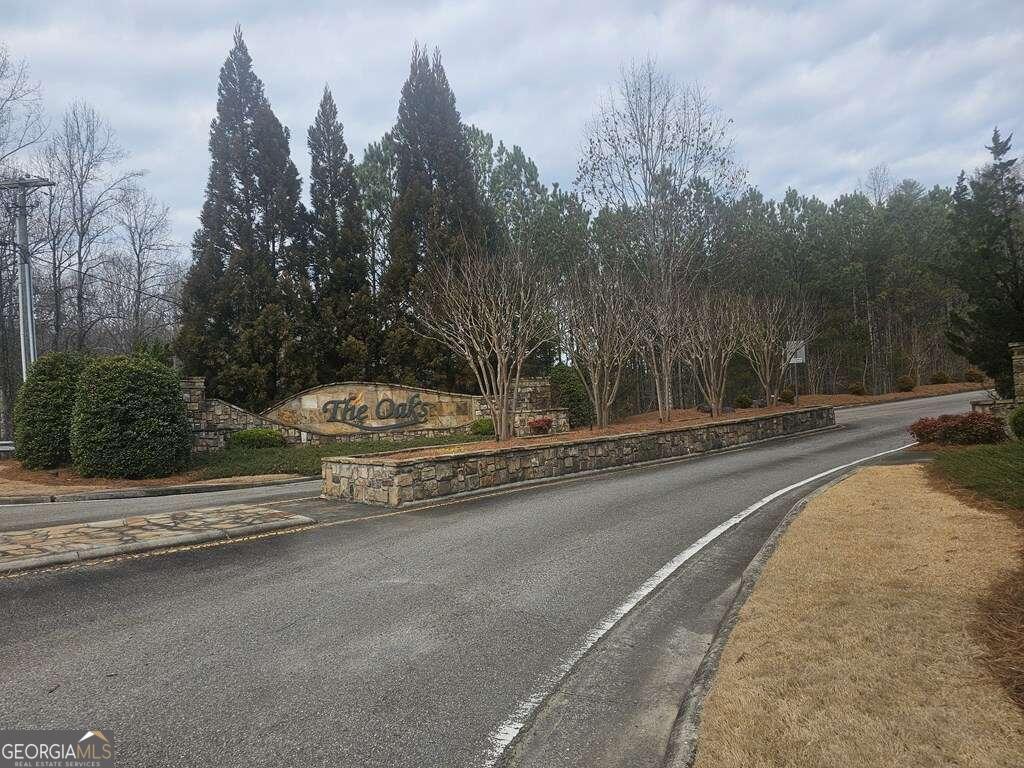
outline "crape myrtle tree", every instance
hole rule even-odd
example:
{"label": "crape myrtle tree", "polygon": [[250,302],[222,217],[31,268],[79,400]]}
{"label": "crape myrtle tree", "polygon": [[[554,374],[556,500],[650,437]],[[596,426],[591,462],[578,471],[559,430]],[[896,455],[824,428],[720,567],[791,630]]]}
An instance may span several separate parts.
{"label": "crape myrtle tree", "polygon": [[593,406],[596,427],[603,428],[609,426],[611,409],[617,397],[624,367],[639,348],[640,342],[634,321],[637,313],[633,262],[628,252],[630,240],[621,215],[603,210],[593,222],[589,247],[568,251],[562,263],[563,275],[560,283],[558,302],[563,348],[580,376]]}
{"label": "crape myrtle tree", "polygon": [[417,45],[413,50],[409,76],[403,87],[397,121],[391,135],[395,150],[397,198],[391,216],[388,240],[389,262],[381,280],[378,302],[383,324],[382,358],[387,362],[382,371],[390,380],[407,381],[452,390],[469,385],[459,358],[429,337],[418,334],[412,299],[420,273],[430,265],[450,259],[464,241],[475,249],[485,241],[484,221],[466,135],[438,51],[431,55]]}
{"label": "crape myrtle tree", "polygon": [[525,363],[532,353],[554,336],[555,328],[552,316],[553,280],[543,278],[543,264],[528,239],[500,244],[491,250],[472,240],[462,240],[453,258],[432,260],[421,274],[415,299],[420,331],[458,354],[470,367],[493,420],[498,442],[508,440],[513,434],[519,381]]}
{"label": "crape myrtle tree", "polygon": [[[637,231],[640,316],[645,358],[654,380],[660,418],[665,421],[671,419],[673,371],[681,346],[680,318],[695,278],[694,262],[703,233],[692,226],[702,220],[692,209],[696,202],[730,195],[743,175],[734,158],[729,124],[698,85],[682,86],[648,59],[623,68],[616,88],[610,92],[587,127],[576,180],[585,197],[595,206],[630,211]],[[711,194],[694,194],[694,186],[700,182]]]}
{"label": "crape myrtle tree", "polygon": [[369,268],[366,256],[369,246],[353,159],[347,149],[336,105],[329,89],[325,88],[314,124],[309,128],[311,221],[310,246],[313,300],[308,325],[311,329],[310,340],[315,351],[317,381],[321,382],[367,378],[373,309],[369,281]]}
{"label": "crape myrtle tree", "polygon": [[744,298],[741,303],[739,318],[740,325],[739,350],[751,367],[763,392],[765,406],[773,404],[778,394],[790,362],[789,357],[788,342],[802,341],[809,344],[817,331],[819,311],[805,300],[784,295],[760,293]]}
{"label": "crape myrtle tree", "polygon": [[989,146],[992,160],[969,179],[961,172],[953,196],[953,242],[945,274],[966,294],[968,305],[954,314],[949,340],[953,348],[992,377],[1003,396],[1012,397],[1012,364],[1007,346],[1009,342],[1024,340],[1024,178],[1016,157],[1010,157],[1012,133],[1004,139],[996,128]]}
{"label": "crape myrtle tree", "polygon": [[273,113],[260,79],[255,75],[240,29],[236,29],[234,45],[221,69],[216,113],[210,132],[211,164],[199,228],[193,240],[193,263],[183,287],[183,321],[176,348],[188,373],[204,375],[214,395],[255,409],[315,382],[315,367],[305,311],[312,301],[305,235],[305,213],[300,199],[301,185],[297,171],[289,156],[289,134]]}
{"label": "crape myrtle tree", "polygon": [[742,337],[745,306],[743,300],[734,294],[700,287],[689,296],[684,308],[681,325],[681,355],[692,372],[699,389],[708,405],[713,416],[721,416],[729,366],[739,348]]}

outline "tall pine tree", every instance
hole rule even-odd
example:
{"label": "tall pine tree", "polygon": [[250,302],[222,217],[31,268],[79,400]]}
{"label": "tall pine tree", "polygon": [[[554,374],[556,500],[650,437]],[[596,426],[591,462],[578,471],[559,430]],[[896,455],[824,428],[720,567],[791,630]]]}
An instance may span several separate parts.
{"label": "tall pine tree", "polygon": [[386,328],[383,352],[386,360],[386,375],[394,379],[451,389],[466,387],[469,379],[461,362],[437,344],[414,334],[411,300],[414,283],[423,265],[431,259],[451,258],[461,238],[482,240],[484,231],[483,218],[468,144],[454,97],[437,51],[431,56],[417,45],[413,51],[409,76],[403,87],[397,121],[392,134],[397,157],[397,200],[392,214],[389,241],[390,260],[381,282],[379,305]]}
{"label": "tall pine tree", "polygon": [[311,263],[316,312],[313,334],[319,382],[367,378],[369,347],[374,341],[371,294],[369,290],[367,254],[368,243],[353,159],[347,149],[336,105],[329,89],[325,88],[316,118],[308,133],[308,143],[311,159]]}
{"label": "tall pine tree", "polygon": [[1018,158],[1010,157],[1012,134],[1004,138],[995,128],[989,148],[993,161],[968,180],[961,172],[953,197],[953,226],[954,238],[948,275],[969,298],[967,310],[953,314],[949,340],[953,349],[991,376],[1003,396],[1012,397],[1012,364],[1007,344],[1024,338],[1024,183],[1017,167]]}
{"label": "tall pine tree", "polygon": [[301,202],[301,181],[289,155],[289,134],[273,114],[239,29],[235,29],[234,45],[220,72],[216,118],[211,123],[210,143],[211,164],[199,230],[193,239],[193,263],[183,289],[183,321],[176,348],[189,374],[205,376],[212,395],[256,409],[313,382],[314,368],[304,320],[310,292],[303,230],[304,212]]}

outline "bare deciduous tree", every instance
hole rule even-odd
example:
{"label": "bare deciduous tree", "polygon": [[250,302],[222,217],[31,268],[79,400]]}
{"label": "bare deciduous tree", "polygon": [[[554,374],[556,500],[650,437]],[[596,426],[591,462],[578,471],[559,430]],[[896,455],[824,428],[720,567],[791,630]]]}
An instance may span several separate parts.
{"label": "bare deciduous tree", "polygon": [[638,349],[639,339],[633,319],[636,315],[635,301],[628,266],[621,257],[603,258],[595,248],[588,253],[577,255],[566,263],[559,299],[560,316],[564,348],[582,379],[592,403],[598,429],[608,427],[611,407],[618,392],[623,367]]}
{"label": "bare deciduous tree", "polygon": [[556,336],[552,316],[552,283],[528,242],[514,244],[494,254],[488,253],[482,245],[464,242],[457,256],[430,264],[420,275],[416,303],[417,315],[424,328],[424,335],[437,340],[465,359],[474,373],[481,393],[491,413],[497,440],[504,441],[512,437],[520,376],[525,360],[540,346]]}
{"label": "bare deciduous tree", "polygon": [[[37,260],[43,263],[41,286],[42,300],[39,307],[41,314],[48,321],[43,324],[52,334],[49,345],[52,350],[65,349],[65,327],[66,323],[65,294],[68,288],[66,275],[73,270],[74,255],[68,251],[71,232],[69,210],[69,191],[67,185],[58,183],[53,186],[39,189],[35,192],[36,204],[31,213],[32,251]],[[60,179],[60,170],[52,143],[47,143],[35,157],[33,165],[36,174],[51,179]]]}
{"label": "bare deciduous tree", "polygon": [[53,152],[60,175],[58,182],[66,185],[68,197],[68,216],[70,232],[70,250],[74,258],[75,290],[75,349],[85,349],[87,333],[97,319],[87,317],[89,281],[90,275],[100,264],[98,244],[110,233],[114,221],[111,214],[127,184],[142,173],[135,171],[124,171],[120,167],[126,156],[111,128],[90,105],[77,101],[66,111],[59,129],[53,138]]}
{"label": "bare deciduous tree", "polygon": [[818,325],[818,313],[805,301],[784,296],[763,294],[747,298],[743,303],[740,350],[751,366],[762,388],[765,404],[770,405],[775,401],[790,361],[787,346],[789,342],[802,341],[807,344],[813,339]]}
{"label": "bare deciduous tree", "polygon": [[610,93],[587,128],[576,182],[595,206],[630,212],[641,247],[638,252],[639,289],[645,356],[654,376],[660,417],[667,422],[671,417],[672,370],[680,350],[680,317],[694,277],[694,264],[702,234],[698,227],[702,217],[693,215],[693,204],[708,197],[692,193],[698,183],[714,196],[733,192],[744,174],[735,162],[729,123],[709,101],[699,85],[681,86],[649,59],[623,68],[617,88]]}
{"label": "bare deciduous tree", "polygon": [[175,317],[165,293],[174,276],[172,254],[175,247],[170,238],[169,209],[155,200],[151,195],[135,185],[128,185],[121,194],[113,211],[117,235],[124,249],[111,260],[109,271],[114,283],[123,287],[123,298],[114,316],[120,321],[122,342],[131,350],[158,331],[165,330]]}
{"label": "bare deciduous tree", "polygon": [[739,349],[743,326],[744,302],[733,295],[704,289],[699,291],[688,301],[682,325],[682,356],[692,370],[699,389],[710,407],[712,416],[721,415],[729,364]]}
{"label": "bare deciduous tree", "polygon": [[16,154],[38,142],[44,136],[46,129],[39,84],[31,79],[26,63],[12,58],[6,46],[0,45],[0,167],[10,167]]}

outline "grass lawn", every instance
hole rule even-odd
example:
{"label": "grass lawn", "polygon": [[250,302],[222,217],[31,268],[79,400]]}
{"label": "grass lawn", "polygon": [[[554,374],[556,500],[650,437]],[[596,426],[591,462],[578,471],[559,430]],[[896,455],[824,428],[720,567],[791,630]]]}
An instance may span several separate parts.
{"label": "grass lawn", "polygon": [[398,442],[377,441],[343,442],[328,445],[255,449],[230,449],[194,455],[190,475],[197,479],[212,479],[236,476],[274,474],[294,474],[314,476],[320,475],[322,458],[328,456],[346,456],[358,454],[391,452],[399,450],[457,443],[474,442],[485,438],[469,435],[451,435],[431,438],[421,438]]}
{"label": "grass lawn", "polygon": [[985,445],[943,450],[936,455],[932,469],[937,475],[954,484],[997,502],[1018,509],[1024,509],[1024,443],[1016,440],[997,445]]}

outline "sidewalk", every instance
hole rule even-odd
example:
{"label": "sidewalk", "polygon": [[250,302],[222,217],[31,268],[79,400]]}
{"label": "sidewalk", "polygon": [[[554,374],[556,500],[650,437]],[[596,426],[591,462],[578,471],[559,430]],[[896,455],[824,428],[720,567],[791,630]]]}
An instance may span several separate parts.
{"label": "sidewalk", "polygon": [[0,574],[36,568],[187,544],[234,538],[264,531],[314,523],[310,518],[255,505],[232,505],[223,507],[133,517],[97,522],[73,524],[0,533]]}

